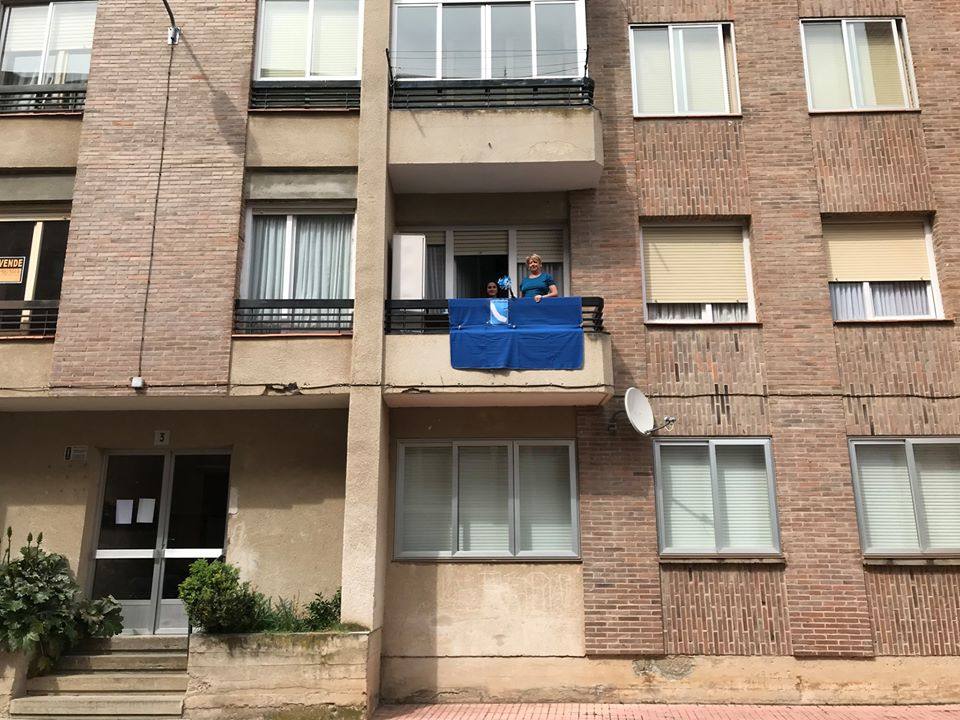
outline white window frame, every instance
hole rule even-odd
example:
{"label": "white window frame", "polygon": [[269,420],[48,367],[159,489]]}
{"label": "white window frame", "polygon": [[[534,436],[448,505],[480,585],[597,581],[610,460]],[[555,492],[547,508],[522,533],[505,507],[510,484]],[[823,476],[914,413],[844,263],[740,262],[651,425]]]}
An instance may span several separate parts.
{"label": "white window frame", "polygon": [[46,72],[46,65],[49,54],[50,33],[54,10],[54,6],[73,4],[79,2],[87,2],[91,0],[58,0],[54,2],[7,5],[0,3],[0,42],[0,58],[1,60],[5,46],[11,10],[16,7],[46,5],[47,11],[42,50],[38,72],[37,86],[52,85],[54,83],[44,83],[43,79]]}
{"label": "white window frame", "polygon": [[[433,2],[422,0],[393,0],[391,40],[391,53],[397,48],[398,16],[400,6],[436,7],[436,56],[435,73],[433,77],[402,77],[403,82],[448,80],[452,82],[463,80],[495,80],[503,78],[492,78],[491,33],[491,17],[490,6],[496,4],[528,4],[530,8],[531,42],[531,75],[526,79],[555,79],[584,77],[587,51],[587,42],[585,12],[585,0],[437,0]],[[536,33],[536,6],[550,4],[572,4],[575,8],[577,39],[578,72],[573,75],[540,75],[538,71]],[[481,9],[481,78],[443,78],[442,72],[443,50],[443,42],[442,9],[444,5],[479,5]],[[390,63],[396,67],[396,60],[392,59]]]}
{"label": "white window frame", "polygon": [[[853,112],[887,112],[896,111],[907,112],[919,109],[919,100],[906,20],[902,15],[891,17],[811,18],[800,20],[801,46],[804,68],[805,85],[808,99],[808,110],[811,114]],[[857,101],[857,82],[854,75],[854,63],[856,59],[856,50],[852,40],[852,33],[847,29],[851,23],[882,22],[886,20],[890,22],[896,43],[901,85],[907,103],[903,106],[860,107]],[[849,90],[851,101],[850,107],[823,108],[814,108],[805,31],[807,25],[816,23],[822,24],[833,23],[840,23],[843,40]]]}
{"label": "white window frame", "polygon": [[251,264],[251,255],[253,247],[253,217],[259,215],[286,216],[286,228],[284,240],[283,287],[283,299],[293,299],[294,263],[294,245],[296,218],[303,215],[315,216],[322,215],[349,215],[353,217],[351,236],[352,243],[349,291],[350,298],[355,298],[356,254],[356,243],[357,223],[355,211],[342,209],[332,210],[320,208],[298,209],[279,208],[273,209],[266,205],[247,209],[244,248],[240,287],[240,299],[250,299],[251,295],[249,268]]}
{"label": "white window frame", "polygon": [[[960,548],[936,548],[930,546],[925,507],[920,489],[914,454],[914,446],[926,444],[941,445],[960,445],[960,438],[950,437],[925,437],[921,438],[854,438],[849,441],[849,448],[856,509],[862,551],[865,558],[905,558],[956,557],[960,556]],[[916,552],[878,548],[868,548],[867,519],[864,512],[863,495],[856,448],[866,445],[898,446],[904,448],[907,466],[920,551]]]}
{"label": "white window frame", "polygon": [[[658,545],[660,557],[667,558],[778,558],[782,556],[782,548],[777,507],[775,473],[772,451],[772,442],[770,438],[704,438],[654,439],[654,473],[655,495],[658,530]],[[712,552],[671,551],[665,549],[665,535],[666,521],[661,466],[661,448],[665,446],[707,447],[711,477],[711,487],[714,516],[714,532],[716,549]],[[727,527],[726,511],[720,499],[716,454],[716,446],[758,446],[763,448],[766,464],[769,504],[773,541],[773,547],[750,549],[731,549],[720,544]]]}
{"label": "white window frame", "polygon": [[262,54],[264,27],[263,23],[265,0],[258,0],[258,7],[255,60],[255,81],[301,83],[306,81],[315,82],[321,82],[352,81],[361,79],[364,17],[364,8],[365,0],[358,0],[358,16],[356,62],[357,71],[354,75],[344,76],[316,76],[310,74],[312,64],[314,24],[314,13],[317,0],[308,0],[308,9],[305,68],[305,75],[298,77],[262,77]]}
{"label": "white window frame", "polygon": [[[931,312],[927,315],[905,316],[876,316],[875,314],[870,281],[863,281],[862,285],[865,313],[865,318],[850,320],[835,320],[834,323],[883,322],[893,322],[923,320],[936,320],[944,318],[942,295],[940,290],[933,241],[932,225],[929,220],[924,220],[924,240],[930,276],[926,287],[928,306]],[[873,221],[864,221],[858,224],[877,224]],[[909,280],[900,281],[874,281],[877,282],[913,282]],[[830,280],[828,285],[841,282]],[[834,314],[831,295],[831,314]]]}
{"label": "white window frame", "polygon": [[[641,286],[645,324],[664,325],[740,325],[757,322],[756,305],[754,291],[750,247],[750,237],[749,228],[741,223],[705,223],[692,225],[675,223],[640,223],[640,246]],[[644,228],[667,227],[734,227],[742,228],[744,263],[744,270],[746,283],[748,311],[746,320],[730,322],[718,322],[714,320],[713,303],[682,303],[686,304],[699,304],[704,307],[700,319],[676,320],[651,319],[648,310],[646,275],[646,269],[644,265],[645,247]]]}
{"label": "white window frame", "polygon": [[[737,53],[734,23],[727,21],[704,23],[672,23],[632,24],[628,26],[628,42],[630,58],[633,115],[637,118],[678,117],[700,117],[741,116],[742,110],[732,110],[730,100],[732,90],[738,108],[742,108],[741,102]],[[715,27],[718,33],[720,43],[724,89],[724,112],[699,112],[687,110],[680,111],[680,98],[681,90],[686,91],[686,71],[683,53],[680,54],[681,66],[676,68],[676,55],[674,45],[674,28],[710,28]],[[637,91],[637,72],[635,46],[635,30],[642,28],[665,28],[667,32],[672,78],[674,112],[669,114],[640,112]],[[733,77],[729,77],[727,68],[723,30],[725,26],[729,29],[731,44]]]}
{"label": "white window frame", "polygon": [[[396,499],[394,506],[394,560],[460,560],[494,560],[499,561],[524,560],[576,560],[580,557],[579,501],[576,465],[576,449],[574,440],[528,438],[515,440],[492,439],[484,440],[405,440],[397,442]],[[519,483],[519,451],[522,446],[551,446],[568,448],[569,466],[572,548],[570,552],[548,553],[518,550],[519,506],[517,499]],[[508,462],[508,517],[510,544],[508,552],[493,554],[481,551],[459,551],[459,475],[459,447],[506,447]],[[451,469],[452,504],[450,550],[433,552],[421,551],[406,552],[402,550],[405,452],[407,447],[451,447]]]}

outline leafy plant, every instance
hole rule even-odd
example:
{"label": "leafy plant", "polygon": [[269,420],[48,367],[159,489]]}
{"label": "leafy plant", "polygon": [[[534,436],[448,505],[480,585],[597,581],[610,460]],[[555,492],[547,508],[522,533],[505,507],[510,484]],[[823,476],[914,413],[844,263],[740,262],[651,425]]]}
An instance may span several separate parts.
{"label": "leafy plant", "polygon": [[308,616],[311,626],[318,630],[332,629],[341,623],[341,589],[338,589],[330,599],[326,599],[321,593],[317,593],[314,599],[307,607]]}
{"label": "leafy plant", "polygon": [[7,545],[0,562],[0,650],[11,652],[24,652],[32,655],[31,673],[37,674],[49,670],[63,652],[88,637],[111,637],[123,629],[119,602],[110,597],[92,601],[84,597],[63,555],[47,552],[41,548],[43,534],[38,534],[35,544],[32,532],[27,535],[27,545],[21,548],[19,556],[11,555],[12,528],[7,528]]}

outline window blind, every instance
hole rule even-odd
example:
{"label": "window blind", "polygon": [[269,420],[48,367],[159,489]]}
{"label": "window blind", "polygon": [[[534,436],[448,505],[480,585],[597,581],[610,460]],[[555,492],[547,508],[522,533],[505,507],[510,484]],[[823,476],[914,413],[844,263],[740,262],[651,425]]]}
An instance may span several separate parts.
{"label": "window blind", "polygon": [[900,60],[892,23],[887,20],[882,21],[854,22],[847,25],[851,32],[858,72],[854,73],[858,95],[858,104],[862,107],[907,107],[900,74]]}
{"label": "window blind", "polygon": [[824,223],[823,230],[829,256],[831,280],[840,282],[861,281],[897,281],[930,280],[931,276],[926,244],[924,223],[920,222],[886,222],[882,223]]}
{"label": "window blind", "polygon": [[916,443],[913,448],[920,492],[924,505],[929,546],[935,549],[960,549],[960,445],[952,444],[940,445],[936,444]]}
{"label": "window blind", "polygon": [[719,490],[721,495],[721,503],[725,510],[725,547],[735,550],[768,550],[775,547],[765,452],[763,447],[758,445],[733,445],[717,444],[715,448]]}
{"label": "window blind", "polygon": [[521,445],[518,450],[519,463],[518,484],[518,509],[519,525],[518,548],[521,552],[552,553],[570,552],[572,545],[572,527],[569,465],[571,452],[567,446],[545,446]]}
{"label": "window blind", "polygon": [[811,96],[811,105],[814,109],[823,110],[848,108],[852,106],[842,25],[838,22],[810,22],[803,25],[807,61],[808,79]]}
{"label": "window blind", "polygon": [[508,231],[504,228],[479,228],[481,229],[454,230],[454,255],[508,255]]}
{"label": "window blind", "polygon": [[532,254],[539,254],[544,263],[562,263],[564,259],[564,232],[562,228],[533,229],[519,228],[516,232],[516,254],[518,263],[522,263],[526,257]]}
{"label": "window blind", "polygon": [[716,548],[711,475],[708,448],[705,444],[701,446],[678,446],[665,445],[660,448],[660,467],[662,488],[664,529],[663,528],[664,551],[713,552]]}
{"label": "window blind", "polygon": [[712,227],[647,227],[643,229],[644,255],[647,302],[678,303],[730,302],[748,302],[744,258],[742,228],[734,226]]}
{"label": "window blind", "polygon": [[359,9],[359,0],[315,0],[311,75],[319,77],[355,77],[358,73],[357,63],[358,51]]}
{"label": "window blind", "polygon": [[856,454],[860,485],[860,491],[867,550],[919,551],[920,548],[904,445],[876,445],[857,445]]}
{"label": "window blind", "polygon": [[[8,23],[3,51],[5,57],[12,53],[42,53],[46,29],[48,9],[48,5],[36,5],[35,6],[13,7],[7,9]],[[8,69],[6,62],[3,69]]]}
{"label": "window blind", "polygon": [[304,0],[265,0],[263,14],[261,36],[261,74],[263,78],[300,77],[305,76],[307,26],[308,22],[308,3]]}
{"label": "window blind", "polygon": [[452,540],[452,447],[408,446],[404,450],[403,479],[403,497],[401,505],[401,532],[400,541],[401,551],[413,553],[450,551]]}
{"label": "window blind", "polygon": [[668,27],[639,27],[633,29],[634,51],[634,80],[637,110],[638,114],[666,115],[675,113],[674,100],[674,81],[670,51]]}
{"label": "window blind", "polygon": [[727,111],[726,98],[727,89],[724,84],[723,72],[724,60],[720,37],[717,27],[708,27],[674,28],[675,35],[681,40],[675,43],[675,52],[682,53],[681,64],[677,66],[683,68],[685,92],[682,96],[681,112],[709,113],[710,112],[723,113]]}
{"label": "window blind", "polygon": [[507,446],[460,446],[458,451],[459,457],[458,477],[459,483],[458,491],[459,551],[495,554],[505,554],[510,552],[508,450]]}
{"label": "window blind", "polygon": [[50,32],[49,46],[51,54],[69,50],[90,50],[92,45],[96,12],[96,2],[67,2],[53,5],[53,14]]}

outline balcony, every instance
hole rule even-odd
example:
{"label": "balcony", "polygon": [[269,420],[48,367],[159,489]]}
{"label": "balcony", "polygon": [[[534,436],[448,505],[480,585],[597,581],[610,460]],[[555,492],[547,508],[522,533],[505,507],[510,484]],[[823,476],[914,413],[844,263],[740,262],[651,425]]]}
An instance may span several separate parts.
{"label": "balcony", "polygon": [[0,86],[0,114],[23,113],[78,113],[84,110],[86,91],[86,83],[57,85],[11,85]]}
{"label": "balcony", "polygon": [[319,334],[348,334],[352,332],[354,299],[297,300],[293,299],[273,300],[251,300],[241,299],[235,301],[234,320],[234,333],[238,335]]}
{"label": "balcony", "polygon": [[0,338],[8,337],[53,338],[55,334],[59,309],[59,300],[33,300],[27,301],[17,300],[15,301],[0,301]]}
{"label": "balcony", "polygon": [[589,107],[593,105],[594,82],[590,77],[577,78],[556,78],[497,80],[444,80],[434,81],[412,80],[396,80],[391,85],[390,104],[393,109],[468,109],[501,108]]}
{"label": "balcony", "polygon": [[250,101],[250,111],[302,110],[339,111],[360,109],[360,81],[297,81],[281,80],[279,81],[256,81],[252,83]]}
{"label": "balcony", "polygon": [[604,404],[613,395],[613,375],[610,337],[603,331],[603,298],[583,298],[584,364],[580,370],[459,370],[451,367],[448,318],[446,314],[447,300],[389,300],[385,309],[385,400],[390,407],[430,406],[590,406]]}

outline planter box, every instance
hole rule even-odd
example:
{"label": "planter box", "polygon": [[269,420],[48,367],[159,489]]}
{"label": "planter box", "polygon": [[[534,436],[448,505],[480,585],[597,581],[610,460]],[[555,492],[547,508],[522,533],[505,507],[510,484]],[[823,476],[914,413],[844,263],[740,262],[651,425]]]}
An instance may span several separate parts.
{"label": "planter box", "polygon": [[9,717],[9,705],[11,700],[23,694],[29,662],[28,656],[24,654],[12,654],[0,652],[0,718]]}
{"label": "planter box", "polygon": [[193,719],[214,718],[230,720],[269,716],[273,720],[324,720],[328,718],[351,720],[365,717],[372,709],[375,700],[368,691],[368,662],[371,656],[369,632],[344,633],[323,633],[219,635],[196,634],[190,637],[188,669],[189,681],[184,703],[184,716]]}

